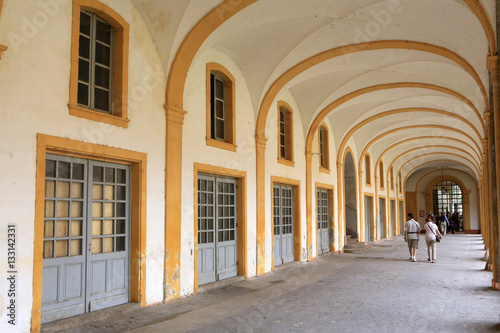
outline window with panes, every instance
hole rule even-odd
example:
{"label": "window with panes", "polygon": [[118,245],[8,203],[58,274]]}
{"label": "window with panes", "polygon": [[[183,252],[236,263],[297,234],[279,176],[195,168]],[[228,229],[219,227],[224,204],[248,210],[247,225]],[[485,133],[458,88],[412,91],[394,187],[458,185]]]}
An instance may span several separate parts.
{"label": "window with panes", "polygon": [[280,128],[279,137],[280,157],[286,159],[287,157],[287,120],[286,122],[287,115],[286,111],[282,108],[280,108],[279,115],[279,130]]}
{"label": "window with panes", "polygon": [[219,76],[213,73],[211,75],[211,138],[217,140],[226,141],[226,109],[225,111],[226,103],[226,84],[224,80]]}
{"label": "window with panes", "polygon": [[104,20],[97,15],[93,13],[81,10],[80,17],[79,52],[78,79],[78,90],[77,99],[78,105],[93,110],[111,114],[113,113],[112,107],[113,93],[113,70],[114,48],[114,29]]}
{"label": "window with panes", "polygon": [[327,130],[323,127],[320,127],[319,131],[320,159],[320,163],[321,167],[328,169],[329,168],[328,139],[328,134]]}

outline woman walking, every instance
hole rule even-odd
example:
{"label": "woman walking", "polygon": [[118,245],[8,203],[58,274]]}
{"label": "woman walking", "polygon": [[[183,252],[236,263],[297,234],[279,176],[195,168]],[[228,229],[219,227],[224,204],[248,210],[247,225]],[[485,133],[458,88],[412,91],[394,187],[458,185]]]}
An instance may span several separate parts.
{"label": "woman walking", "polygon": [[431,218],[427,218],[426,222],[424,226],[425,232],[426,230],[425,238],[427,246],[428,260],[435,264],[436,261],[436,237],[437,235],[441,236],[441,234],[437,225],[432,222]]}

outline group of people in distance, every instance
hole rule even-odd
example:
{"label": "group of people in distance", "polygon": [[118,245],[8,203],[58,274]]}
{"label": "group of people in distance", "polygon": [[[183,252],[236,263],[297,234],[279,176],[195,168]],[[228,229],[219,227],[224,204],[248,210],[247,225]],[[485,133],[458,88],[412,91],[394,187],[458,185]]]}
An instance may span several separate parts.
{"label": "group of people in distance", "polygon": [[[441,238],[446,233],[448,228],[454,233],[454,226],[452,227],[450,222],[444,213],[442,213],[437,224],[434,214],[430,210],[423,228],[425,231],[425,240],[427,245],[428,261],[435,263],[436,261],[436,248],[437,238]],[[410,256],[409,260],[415,262],[417,261],[416,255],[418,247],[419,234],[422,229],[421,225],[416,221],[415,221],[412,213],[408,213],[408,219],[405,225],[405,230],[404,239],[408,244]]]}

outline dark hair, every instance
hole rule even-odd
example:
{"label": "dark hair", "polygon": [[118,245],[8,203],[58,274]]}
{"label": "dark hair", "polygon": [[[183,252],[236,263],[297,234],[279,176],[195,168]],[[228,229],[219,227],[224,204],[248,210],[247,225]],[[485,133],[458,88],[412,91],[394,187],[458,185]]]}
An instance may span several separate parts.
{"label": "dark hair", "polygon": [[407,216],[411,218],[415,218],[414,217],[412,213],[408,213]]}

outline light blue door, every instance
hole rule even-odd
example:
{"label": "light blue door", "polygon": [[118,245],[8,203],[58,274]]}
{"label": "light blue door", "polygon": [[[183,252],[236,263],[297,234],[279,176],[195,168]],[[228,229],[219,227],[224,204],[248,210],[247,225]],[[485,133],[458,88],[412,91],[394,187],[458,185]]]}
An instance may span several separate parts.
{"label": "light blue door", "polygon": [[392,200],[390,202],[390,226],[388,232],[388,237],[391,237],[393,234],[394,230],[395,212],[395,202],[396,201]]}
{"label": "light blue door", "polygon": [[384,226],[385,220],[385,199],[381,198],[379,198],[379,221],[380,235],[381,239],[385,238],[386,237],[385,234]]}
{"label": "light blue door", "polygon": [[371,229],[372,209],[372,198],[368,196],[365,196],[365,210],[364,208],[365,214],[365,235],[366,242],[372,241],[371,240]]}
{"label": "light blue door", "polygon": [[293,188],[290,186],[274,185],[273,188],[274,217],[273,215],[274,227],[274,265],[280,265],[294,260],[294,249],[293,226],[294,221],[293,208]]}
{"label": "light blue door", "polygon": [[130,194],[129,167],[118,165],[54,155],[46,155],[44,238],[42,282],[42,323],[48,322],[128,302],[129,298],[129,261],[130,217],[129,208]]}
{"label": "light blue door", "polygon": [[328,253],[330,251],[329,236],[329,209],[328,190],[317,188],[317,234],[318,254]]}
{"label": "light blue door", "polygon": [[198,284],[203,284],[236,276],[237,274],[237,212],[236,183],[235,179],[224,178],[207,175],[199,175],[198,180]]}

